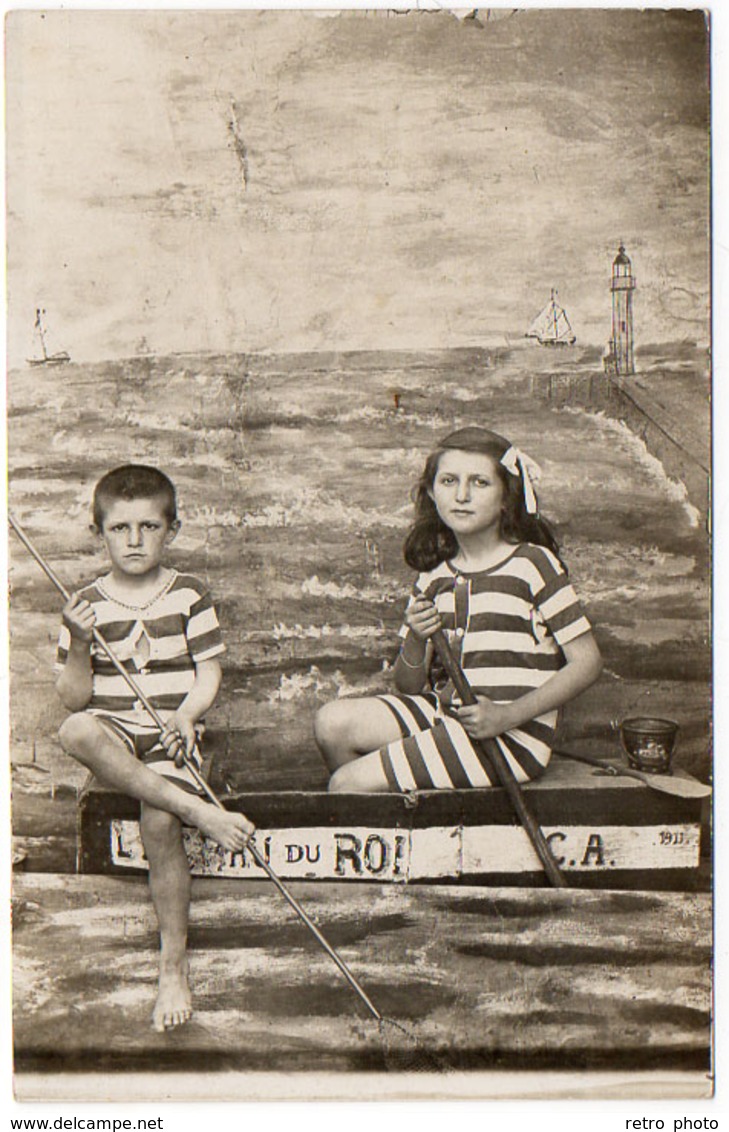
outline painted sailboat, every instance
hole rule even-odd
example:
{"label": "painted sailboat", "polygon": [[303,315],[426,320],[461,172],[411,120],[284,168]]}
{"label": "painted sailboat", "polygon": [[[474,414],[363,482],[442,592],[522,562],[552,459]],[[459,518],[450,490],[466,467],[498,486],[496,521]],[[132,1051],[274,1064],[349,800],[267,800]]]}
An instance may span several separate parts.
{"label": "painted sailboat", "polygon": [[64,350],[49,353],[46,338],[46,330],[43,323],[43,317],[46,313],[44,309],[37,308],[33,331],[35,340],[37,344],[35,356],[27,359],[28,364],[32,366],[43,366],[64,364],[70,362],[70,355]]}
{"label": "painted sailboat", "polygon": [[577,340],[565,311],[558,303],[558,292],[552,288],[549,302],[535,318],[526,333],[525,337],[536,339],[540,345],[551,346],[558,346],[573,345]]}

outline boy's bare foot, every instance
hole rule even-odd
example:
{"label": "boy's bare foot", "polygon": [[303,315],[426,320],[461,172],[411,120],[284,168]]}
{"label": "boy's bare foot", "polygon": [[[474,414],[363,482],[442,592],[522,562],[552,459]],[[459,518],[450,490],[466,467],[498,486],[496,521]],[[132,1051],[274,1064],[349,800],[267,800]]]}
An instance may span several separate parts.
{"label": "boy's bare foot", "polygon": [[188,978],[188,969],[187,960],[177,963],[168,963],[161,961],[160,965],[158,995],[152,1018],[152,1024],[155,1031],[162,1032],[183,1025],[189,1021],[192,1016],[192,1004]]}
{"label": "boy's bare foot", "polygon": [[243,849],[249,838],[255,831],[254,825],[242,814],[220,809],[215,806],[201,801],[195,816],[195,820],[198,827],[202,832],[214,840],[225,849],[235,851]]}

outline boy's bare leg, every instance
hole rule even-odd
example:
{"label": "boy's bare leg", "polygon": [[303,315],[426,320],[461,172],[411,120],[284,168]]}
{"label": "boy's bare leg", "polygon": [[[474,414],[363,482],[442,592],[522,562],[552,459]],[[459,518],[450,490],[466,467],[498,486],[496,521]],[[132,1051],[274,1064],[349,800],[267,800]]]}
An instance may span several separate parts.
{"label": "boy's bare leg", "polygon": [[59,729],[59,738],[65,752],[74,757],[94,773],[101,782],[154,808],[174,815],[185,824],[197,827],[223,847],[230,850],[239,850],[244,847],[254,828],[244,815],[220,809],[197,796],[187,793],[137,760],[121,741],[111,736],[94,716],[80,712],[68,717]]}
{"label": "boy's bare leg", "polygon": [[158,996],[152,1019],[154,1029],[161,1031],[185,1024],[192,1017],[192,1004],[188,979],[187,936],[191,883],[188,863],[182,842],[180,821],[173,814],[155,809],[142,802],[140,829],[149,865],[149,886],[158,921],[160,937],[160,955]]}
{"label": "boy's bare leg", "polygon": [[319,710],[315,719],[314,729],[316,742],[330,771],[335,772],[341,767],[402,737],[398,721],[386,704],[374,697],[357,699],[344,699],[332,701]]}

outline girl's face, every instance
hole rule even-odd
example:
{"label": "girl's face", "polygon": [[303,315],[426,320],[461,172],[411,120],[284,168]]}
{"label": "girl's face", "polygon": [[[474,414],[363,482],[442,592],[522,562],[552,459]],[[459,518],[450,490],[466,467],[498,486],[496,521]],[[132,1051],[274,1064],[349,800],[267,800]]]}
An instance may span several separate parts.
{"label": "girl's face", "polygon": [[477,534],[490,529],[499,531],[505,492],[504,485],[495,460],[486,454],[455,450],[447,450],[441,455],[436,473],[429,493],[441,519],[453,532],[457,538],[461,535]]}

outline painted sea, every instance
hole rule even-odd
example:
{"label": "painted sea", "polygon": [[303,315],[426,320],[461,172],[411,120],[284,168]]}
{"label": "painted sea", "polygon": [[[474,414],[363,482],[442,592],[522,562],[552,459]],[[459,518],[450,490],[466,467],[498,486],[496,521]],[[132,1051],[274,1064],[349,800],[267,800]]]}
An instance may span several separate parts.
{"label": "painted sea", "polygon": [[[88,524],[92,485],[109,467],[132,461],[157,464],[177,483],[182,526],[170,563],[207,579],[218,604],[227,646],[223,690],[208,719],[210,749],[216,754],[213,782],[220,791],[326,789],[327,776],[311,736],[316,708],[330,698],[387,689],[411,573],[400,551],[412,514],[411,493],[429,449],[449,430],[476,422],[492,427],[518,443],[542,468],[539,490],[543,510],[556,524],[565,560],[593,621],[606,665],[598,684],[567,708],[561,745],[606,757],[619,754],[614,722],[636,713],[669,716],[681,724],[676,764],[706,779],[709,765],[710,598],[706,498],[654,438],[662,432],[614,403],[596,351],[551,351],[521,344],[488,349],[260,355],[182,355],[12,371],[9,378],[9,506],[70,589],[105,569]],[[52,685],[60,600],[35,563],[11,540],[11,701],[15,833],[36,868],[72,868],[75,798],[84,774],[60,752],[55,735],[63,714]],[[670,390],[676,428],[708,464],[708,377],[705,353],[687,343],[644,350],[636,386],[655,407]]]}

